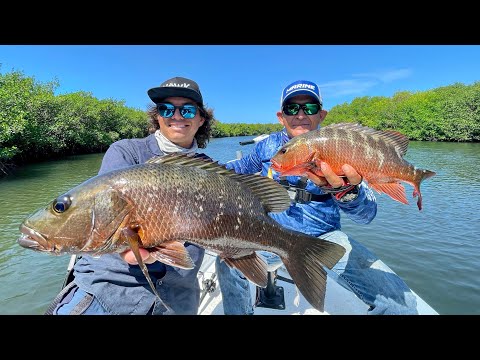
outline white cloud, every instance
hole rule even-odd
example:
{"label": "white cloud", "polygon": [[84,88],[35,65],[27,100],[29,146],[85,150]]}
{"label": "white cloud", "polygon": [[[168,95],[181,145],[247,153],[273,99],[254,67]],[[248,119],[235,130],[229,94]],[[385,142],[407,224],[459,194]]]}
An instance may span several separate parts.
{"label": "white cloud", "polygon": [[395,69],[397,70],[382,71],[367,73],[363,73],[353,74],[351,79],[335,81],[319,84],[319,86],[322,92],[330,97],[350,95],[359,95],[366,94],[368,90],[369,90],[375,86],[384,83],[388,83],[411,76],[412,72],[410,69]]}
{"label": "white cloud", "polygon": [[377,79],[380,81],[384,83],[388,83],[396,80],[405,78],[409,77],[412,73],[412,69],[399,69],[395,70],[383,71],[379,72],[367,73],[354,74],[353,77],[363,77]]}
{"label": "white cloud", "polygon": [[329,96],[339,96],[365,93],[365,92],[380,82],[373,80],[362,81],[362,80],[353,79],[351,80],[342,80],[338,81],[319,84],[321,91]]}

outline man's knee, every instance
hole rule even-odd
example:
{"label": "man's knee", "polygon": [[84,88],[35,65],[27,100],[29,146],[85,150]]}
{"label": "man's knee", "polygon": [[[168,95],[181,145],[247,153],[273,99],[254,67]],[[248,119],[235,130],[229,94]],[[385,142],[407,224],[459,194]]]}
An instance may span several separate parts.
{"label": "man's knee", "polygon": [[353,245],[351,244],[356,242],[343,232],[339,230],[335,230],[324,234],[318,237],[322,239],[338,244],[345,248],[346,252],[347,253],[351,251]]}

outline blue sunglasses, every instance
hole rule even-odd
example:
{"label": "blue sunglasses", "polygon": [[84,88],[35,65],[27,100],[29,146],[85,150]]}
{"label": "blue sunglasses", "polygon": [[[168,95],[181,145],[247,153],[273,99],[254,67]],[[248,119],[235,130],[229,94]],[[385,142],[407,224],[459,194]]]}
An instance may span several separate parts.
{"label": "blue sunglasses", "polygon": [[173,104],[167,103],[159,103],[158,105],[157,103],[157,108],[159,115],[163,117],[168,118],[172,117],[174,114],[176,109],[178,108],[182,117],[186,119],[190,119],[195,117],[197,111],[197,107],[195,105],[187,104],[180,106],[174,106]]}

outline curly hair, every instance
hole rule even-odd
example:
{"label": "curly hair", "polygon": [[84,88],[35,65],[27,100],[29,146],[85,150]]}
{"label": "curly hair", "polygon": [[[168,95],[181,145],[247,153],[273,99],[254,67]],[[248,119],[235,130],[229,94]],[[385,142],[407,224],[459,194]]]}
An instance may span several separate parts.
{"label": "curly hair", "polygon": [[[211,128],[213,124],[214,120],[213,109],[203,106],[197,103],[200,114],[205,120],[198,130],[194,137],[196,138],[197,144],[199,148],[206,148],[207,144],[211,137],[212,130]],[[149,118],[149,133],[153,133],[160,128],[157,118],[158,113],[156,105],[150,105],[147,110],[147,114]]]}

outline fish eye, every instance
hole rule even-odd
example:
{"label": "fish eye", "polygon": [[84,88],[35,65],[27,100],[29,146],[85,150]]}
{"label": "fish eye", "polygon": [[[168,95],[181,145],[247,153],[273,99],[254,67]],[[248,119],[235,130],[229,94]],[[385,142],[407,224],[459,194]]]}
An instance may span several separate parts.
{"label": "fish eye", "polygon": [[52,205],[53,210],[57,213],[62,213],[64,212],[70,207],[71,203],[71,197],[68,195],[62,195],[55,199]]}
{"label": "fish eye", "polygon": [[285,148],[283,148],[280,150],[281,154],[285,154],[287,151],[287,149]]}

